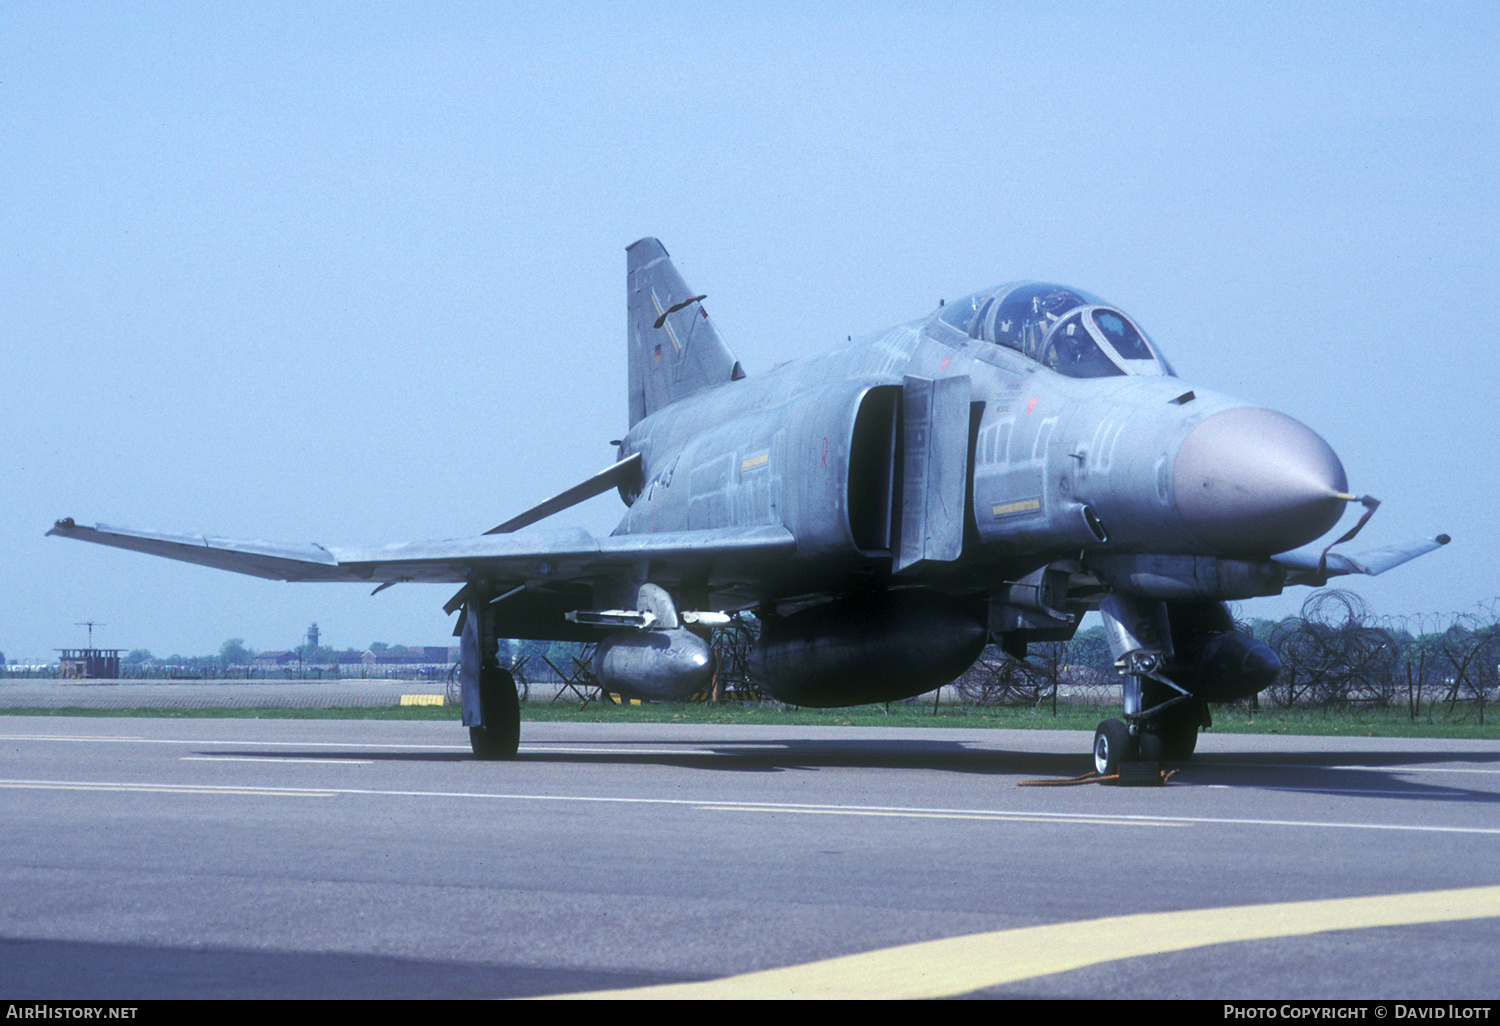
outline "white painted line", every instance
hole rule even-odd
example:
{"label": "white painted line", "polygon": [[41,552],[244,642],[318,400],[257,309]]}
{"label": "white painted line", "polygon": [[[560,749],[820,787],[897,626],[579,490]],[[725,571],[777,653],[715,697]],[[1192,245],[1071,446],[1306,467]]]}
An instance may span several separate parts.
{"label": "white painted line", "polygon": [[[411,750],[470,750],[469,744],[406,744],[353,741],[328,742],[291,740],[277,741],[235,739],[164,739],[111,735],[105,736],[39,735],[0,735],[1,740],[133,743],[214,746],[306,747]],[[725,749],[767,751],[786,751],[786,745],[779,744],[727,742],[691,742],[670,748],[642,748],[623,743],[617,746],[581,746],[564,742],[529,744],[519,747],[520,754],[626,754],[657,755],[716,754]]]}
{"label": "white painted line", "polygon": [[1323,768],[1344,771],[1365,771],[1407,773],[1435,773],[1500,775],[1500,769],[1462,768],[1396,765],[1337,765]]}
{"label": "white painted line", "polygon": [[158,794],[181,794],[227,796],[278,797],[335,797],[336,793],[330,789],[303,789],[280,787],[177,785],[119,782],[29,781],[0,780],[0,789],[23,790],[53,790],[127,792]]}
{"label": "white painted line", "polygon": [[718,750],[725,746],[701,747],[686,746],[674,748],[663,748],[651,749],[626,746],[616,747],[577,747],[569,745],[560,745],[546,748],[523,746],[517,750],[522,754],[545,755],[563,754],[568,755],[580,754],[603,755],[647,755],[664,756],[709,755],[724,754]]}
{"label": "white painted line", "polygon": [[[0,735],[0,740],[130,743],[205,746],[250,746],[292,748],[337,748],[395,750],[470,751],[470,744],[407,744],[354,741],[327,742],[290,740],[274,741],[239,739],[164,739],[124,736]],[[682,755],[687,754],[713,754],[728,745],[736,749],[784,750],[784,745],[742,745],[734,742],[718,743],[695,743],[673,748],[641,748],[623,744],[617,747],[585,747],[561,742],[544,746],[530,745],[519,747],[520,754]]]}
{"label": "white painted line", "polygon": [[1436,789],[1417,786],[1407,789],[1348,788],[1332,787],[1292,787],[1257,785],[1248,785],[1256,790],[1292,793],[1368,795],[1396,795],[1410,797],[1415,796],[1437,800],[1442,800],[1472,797],[1473,792],[1446,788]]}
{"label": "white painted line", "polygon": [[299,758],[256,755],[252,756],[181,756],[179,761],[202,761],[231,762],[236,761],[262,763],[270,762],[279,763],[299,763],[319,765],[339,764],[362,765],[374,765],[374,760],[345,759],[335,758]]}
{"label": "white painted line", "polygon": [[311,748],[354,748],[408,750],[470,750],[470,744],[407,744],[352,741],[328,742],[295,740],[273,741],[238,739],[164,739],[124,736],[15,735],[0,735],[0,741],[11,740],[87,742],[111,742],[208,746],[249,746]]}
{"label": "white painted line", "polygon": [[731,811],[773,814],[830,815],[992,821],[1119,826],[1188,827],[1188,823],[1143,819],[1123,819],[1118,817],[1088,816],[1045,817],[1032,814],[927,812],[923,811],[875,811],[856,809],[816,808],[759,808],[740,805],[697,806],[705,811]]}
{"label": "white painted line", "polygon": [[[172,739],[117,735],[96,735],[0,734],[0,740],[36,741],[99,742],[212,746],[244,746],[342,748],[388,750],[469,751],[469,744],[428,743],[422,744],[367,742],[354,740],[333,742],[302,740],[271,741],[240,739]],[[720,754],[726,751],[790,751],[784,743],[725,741],[684,742],[678,747],[644,749],[622,743],[617,746],[581,746],[567,742],[533,742],[519,748],[521,754],[630,754],[653,755]],[[1293,769],[1303,771],[1354,771],[1398,774],[1429,773],[1500,775],[1500,768],[1436,767],[1400,764],[1366,765],[1353,764],[1332,766],[1312,763],[1292,763],[1216,762],[1201,768]]]}
{"label": "white painted line", "polygon": [[[1402,773],[1441,773],[1464,774],[1500,775],[1500,768],[1437,767],[1400,764],[1368,764],[1327,765],[1312,763],[1301,764],[1292,763],[1214,762],[1211,768],[1227,767],[1261,769],[1292,769],[1302,771],[1348,771]],[[1453,761],[1464,761],[1456,757]],[[1430,753],[1440,756],[1444,753]]]}
{"label": "white painted line", "polygon": [[[880,813],[915,816],[1005,817],[1060,822],[1122,822],[1152,824],[1186,824],[1236,826],[1263,826],[1310,829],[1357,830],[1500,836],[1500,827],[1473,827],[1412,824],[1165,815],[1051,812],[1022,809],[992,809],[841,805],[828,804],[710,800],[703,799],[410,790],[325,787],[314,788],[319,793],[356,796],[631,805],[679,806],[689,808],[779,811],[818,811]],[[136,782],[115,782],[0,779],[0,786],[138,787],[167,789],[186,787],[199,791],[286,791],[285,786],[143,784]]]}

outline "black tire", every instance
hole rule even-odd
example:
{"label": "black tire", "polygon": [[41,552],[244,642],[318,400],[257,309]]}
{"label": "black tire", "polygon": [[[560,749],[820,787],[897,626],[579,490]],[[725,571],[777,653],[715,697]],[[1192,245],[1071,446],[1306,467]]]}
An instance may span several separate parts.
{"label": "black tire", "polygon": [[[1208,722],[1208,706],[1200,700],[1193,698],[1173,705],[1143,725],[1142,736],[1152,734],[1159,738],[1160,760],[1179,763],[1190,759],[1195,749],[1200,727]],[[1143,698],[1147,708],[1166,702],[1177,695],[1159,684],[1150,684],[1145,690]]]}
{"label": "black tire", "polygon": [[1187,701],[1171,707],[1163,712],[1152,726],[1151,730],[1160,740],[1160,758],[1165,761],[1177,762],[1189,760],[1194,752],[1203,715],[1202,705],[1195,701]]}
{"label": "black tire", "polygon": [[472,753],[476,759],[488,761],[513,759],[517,753],[520,733],[520,713],[518,696],[514,680],[510,672],[502,668],[495,667],[482,669],[480,675],[480,701],[483,726],[469,728]]}
{"label": "black tire", "polygon": [[1150,728],[1144,726],[1139,735],[1137,745],[1137,760],[1143,763],[1148,763],[1160,765],[1164,758],[1164,746],[1162,736]]}
{"label": "black tire", "polygon": [[1101,723],[1096,730],[1093,752],[1096,772],[1102,776],[1112,776],[1119,772],[1120,763],[1131,760],[1131,739],[1125,723],[1117,719],[1110,719]]}

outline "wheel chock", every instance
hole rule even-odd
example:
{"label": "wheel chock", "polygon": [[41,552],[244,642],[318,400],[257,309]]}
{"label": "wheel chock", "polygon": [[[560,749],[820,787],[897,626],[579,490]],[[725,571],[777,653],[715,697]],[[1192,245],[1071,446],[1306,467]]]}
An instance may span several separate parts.
{"label": "wheel chock", "polygon": [[1136,761],[1134,762],[1120,762],[1116,784],[1122,786],[1164,786],[1167,777],[1162,771],[1158,762]]}

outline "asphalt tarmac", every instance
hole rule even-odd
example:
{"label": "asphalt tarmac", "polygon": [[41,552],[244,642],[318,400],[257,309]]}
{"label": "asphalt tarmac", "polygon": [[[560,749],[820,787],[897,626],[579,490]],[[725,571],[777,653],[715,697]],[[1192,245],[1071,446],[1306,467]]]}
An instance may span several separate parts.
{"label": "asphalt tarmac", "polygon": [[406,681],[389,679],[281,680],[220,680],[204,682],[129,679],[108,681],[10,678],[0,681],[0,716],[8,709],[29,708],[55,709],[208,708],[224,707],[327,708],[386,707],[401,704],[403,696],[444,696],[447,681]]}
{"label": "asphalt tarmac", "polygon": [[970,996],[1247,999],[1492,999],[1500,996],[1500,742],[1204,735],[1199,755],[1162,788],[1018,786],[1018,782],[1083,773],[1090,736],[1072,731],[526,724],[517,761],[473,762],[461,727],[437,722],[0,717],[0,998],[59,999],[617,996]]}

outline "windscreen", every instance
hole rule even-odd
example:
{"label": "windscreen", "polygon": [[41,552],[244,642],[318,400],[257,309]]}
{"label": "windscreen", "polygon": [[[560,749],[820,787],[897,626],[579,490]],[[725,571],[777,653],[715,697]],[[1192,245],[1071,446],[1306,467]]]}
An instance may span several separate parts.
{"label": "windscreen", "polygon": [[941,321],[974,339],[1008,347],[1071,377],[1095,377],[1125,374],[1153,376],[1172,373],[1153,345],[1128,316],[1087,292],[1052,283],[1020,282],[981,291],[946,305],[940,316]]}

